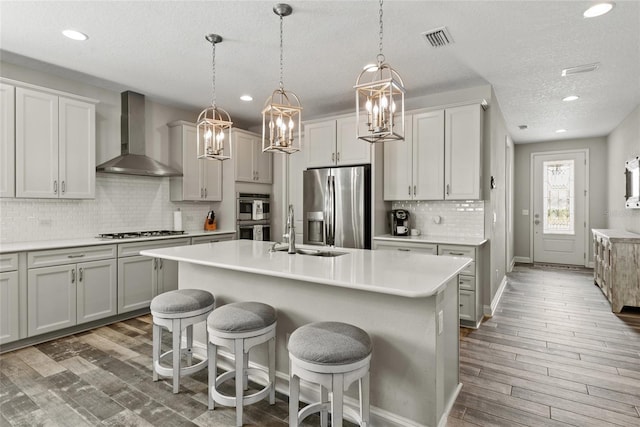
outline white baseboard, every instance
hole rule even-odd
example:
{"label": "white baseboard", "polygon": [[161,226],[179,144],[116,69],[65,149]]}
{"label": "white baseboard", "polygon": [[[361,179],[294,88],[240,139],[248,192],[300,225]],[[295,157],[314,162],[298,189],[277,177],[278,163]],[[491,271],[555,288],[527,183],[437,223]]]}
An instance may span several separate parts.
{"label": "white baseboard", "polygon": [[514,256],[514,263],[522,263],[531,264],[532,262],[531,258],[529,257]]}
{"label": "white baseboard", "polygon": [[[370,408],[370,425],[378,427],[427,427],[427,426],[393,413],[371,405]],[[317,402],[320,398],[319,389],[317,385],[301,380],[300,385],[300,401],[306,403]],[[231,370],[235,369],[233,353],[218,350],[218,366],[226,370]],[[276,373],[276,390],[281,393],[287,396],[289,395],[289,376],[285,373],[278,371]],[[445,426],[448,415],[463,384],[458,384],[455,394],[447,404],[447,409],[438,426]],[[353,408],[357,413],[359,404],[357,400],[348,396],[344,396],[344,405]],[[249,367],[266,370],[266,367],[251,361]],[[198,342],[194,342],[192,347],[206,350],[206,346]],[[252,378],[250,379],[261,385],[265,385],[263,378]],[[441,422],[444,418],[444,424]]]}
{"label": "white baseboard", "polygon": [[590,268],[594,268],[595,266],[595,265],[594,261],[590,261],[589,263],[588,261],[587,267]]}
{"label": "white baseboard", "polygon": [[494,297],[489,306],[485,305],[483,307],[483,311],[486,316],[493,316],[500,300],[502,296],[507,283],[507,276],[505,275],[502,279],[501,283]]}
{"label": "white baseboard", "polygon": [[506,272],[510,272],[514,270],[513,269],[515,265],[516,261],[516,257],[513,257],[509,265],[508,271]]}
{"label": "white baseboard", "polygon": [[448,417],[455,402],[461,390],[463,385],[462,383],[458,383],[458,384],[454,393],[450,400],[448,401],[443,414],[438,425],[438,427],[446,427],[448,419]]}

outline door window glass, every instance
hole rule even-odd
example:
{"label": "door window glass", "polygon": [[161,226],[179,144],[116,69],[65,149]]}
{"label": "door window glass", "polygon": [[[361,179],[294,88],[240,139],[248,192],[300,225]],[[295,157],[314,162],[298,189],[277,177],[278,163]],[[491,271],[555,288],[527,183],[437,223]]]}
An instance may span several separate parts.
{"label": "door window glass", "polygon": [[543,232],[546,234],[574,234],[574,224],[575,220],[574,211],[574,160],[543,161]]}

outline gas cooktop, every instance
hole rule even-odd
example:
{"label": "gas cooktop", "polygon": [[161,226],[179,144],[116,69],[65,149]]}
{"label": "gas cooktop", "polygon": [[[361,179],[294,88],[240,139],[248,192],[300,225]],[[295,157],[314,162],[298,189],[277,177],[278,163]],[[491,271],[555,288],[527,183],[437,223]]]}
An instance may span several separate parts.
{"label": "gas cooktop", "polygon": [[181,235],[186,234],[185,231],[159,230],[155,230],[151,231],[138,231],[128,232],[110,233],[100,234],[96,237],[103,239],[125,239],[130,238],[153,237],[170,236],[177,235]]}

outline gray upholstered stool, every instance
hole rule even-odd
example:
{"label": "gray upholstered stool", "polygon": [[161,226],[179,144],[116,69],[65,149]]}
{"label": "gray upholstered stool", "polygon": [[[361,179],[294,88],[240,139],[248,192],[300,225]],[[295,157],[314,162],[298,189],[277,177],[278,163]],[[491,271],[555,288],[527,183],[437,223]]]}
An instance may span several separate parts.
{"label": "gray upholstered stool", "polygon": [[[153,319],[153,380],[158,381],[158,376],[173,377],[173,393],[179,393],[179,378],[200,371],[206,367],[207,357],[204,351],[196,355],[203,360],[192,366],[193,325],[206,320],[208,314],[214,310],[215,300],[213,295],[206,291],[194,289],[181,289],[163,293],[152,299],[150,309]],[[172,332],[173,342],[172,350],[162,353],[161,347],[163,327]],[[162,366],[161,360],[172,355],[172,367]],[[186,329],[186,348],[181,348],[182,332]],[[183,353],[187,357],[187,366],[181,366],[180,360]]]}
{"label": "gray upholstered stool", "polygon": [[[364,330],[349,324],[337,322],[316,322],[298,328],[290,336],[288,345],[290,365],[289,425],[297,427],[306,417],[320,411],[322,427],[327,427],[329,410],[332,417],[332,427],[342,427],[344,417],[346,417],[362,426],[369,426],[369,369],[372,350],[371,338]],[[308,405],[299,411],[300,378],[320,385],[320,402]],[[343,394],[356,379],[359,383],[360,405],[359,413],[348,407],[343,407]],[[331,391],[331,400],[328,399]]]}
{"label": "gray upholstered stool", "polygon": [[[214,409],[215,403],[236,408],[236,426],[242,426],[243,412],[243,406],[255,403],[269,395],[269,404],[275,404],[275,352],[276,310],[269,305],[257,302],[239,302],[221,306],[210,314],[207,321],[209,365],[209,410]],[[259,368],[249,368],[249,350],[254,346],[268,342],[268,372]],[[233,351],[235,359],[235,369],[217,376],[217,346],[223,346]],[[253,375],[262,379],[266,386],[258,392],[245,396],[244,392],[248,387],[248,375]],[[218,386],[235,377],[235,396],[224,395],[218,391]]]}

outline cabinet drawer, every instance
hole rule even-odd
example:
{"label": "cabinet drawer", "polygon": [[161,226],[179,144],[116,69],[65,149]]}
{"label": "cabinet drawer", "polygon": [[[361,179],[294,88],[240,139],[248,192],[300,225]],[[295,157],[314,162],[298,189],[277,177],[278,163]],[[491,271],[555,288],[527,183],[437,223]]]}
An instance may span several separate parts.
{"label": "cabinet drawer", "polygon": [[14,271],[18,269],[18,256],[17,252],[12,254],[0,254],[0,272]]}
{"label": "cabinet drawer", "polygon": [[461,290],[459,293],[459,314],[460,320],[465,320],[475,322],[476,317],[475,296],[475,292],[471,291]]}
{"label": "cabinet drawer", "polygon": [[459,289],[462,290],[466,290],[475,291],[476,287],[475,281],[476,283],[476,281],[475,277],[460,274],[458,277]]}
{"label": "cabinet drawer", "polygon": [[52,250],[28,252],[28,268],[35,268],[98,260],[103,259],[115,258],[116,254],[116,244],[112,245],[103,245],[86,247],[68,248]]}
{"label": "cabinet drawer", "polygon": [[191,245],[206,243],[212,243],[222,241],[235,240],[235,233],[231,234],[221,234],[209,236],[205,236],[193,237],[191,239]]}
{"label": "cabinet drawer", "polygon": [[120,244],[118,246],[118,257],[122,257],[135,256],[139,255],[139,252],[145,250],[162,248],[167,247],[190,245],[190,238],[181,238],[177,239],[168,239],[152,241],[144,241]]}
{"label": "cabinet drawer", "polygon": [[466,257],[471,258],[475,261],[476,257],[475,252],[475,247],[462,246],[446,245],[438,245],[438,255]]}
{"label": "cabinet drawer", "polygon": [[374,242],[374,249],[378,250],[379,249],[390,250],[405,251],[422,252],[434,255],[437,255],[437,245],[435,244],[424,243],[404,242],[400,243],[392,242],[388,242]]}

